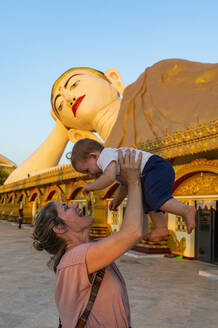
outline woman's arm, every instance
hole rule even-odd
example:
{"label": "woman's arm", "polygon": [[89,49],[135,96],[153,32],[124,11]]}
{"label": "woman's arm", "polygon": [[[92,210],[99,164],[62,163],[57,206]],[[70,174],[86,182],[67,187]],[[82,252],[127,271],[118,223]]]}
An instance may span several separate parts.
{"label": "woman's arm", "polygon": [[106,238],[92,244],[89,248],[87,252],[86,262],[89,273],[92,273],[110,264],[130,248],[143,237],[143,221],[144,217],[143,212],[140,179],[140,172],[141,154],[135,163],[135,152],[127,151],[124,159],[120,151],[119,154],[119,165],[120,163],[122,177],[126,182],[128,186],[128,201],[124,220],[120,231]]}

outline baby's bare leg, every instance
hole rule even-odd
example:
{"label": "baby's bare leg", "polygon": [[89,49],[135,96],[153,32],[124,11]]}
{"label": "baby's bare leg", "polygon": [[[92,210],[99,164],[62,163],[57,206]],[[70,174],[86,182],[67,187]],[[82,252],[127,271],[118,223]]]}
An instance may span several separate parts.
{"label": "baby's bare leg", "polygon": [[179,215],[183,217],[185,221],[187,226],[187,231],[189,235],[195,227],[195,217],[196,211],[194,207],[192,206],[190,206],[180,202],[173,198],[170,199],[162,205],[160,209],[167,212],[177,215]]}
{"label": "baby's bare leg", "polygon": [[154,230],[150,233],[147,236],[147,240],[155,242],[159,241],[162,239],[163,239],[168,236],[168,231],[166,223],[165,218],[162,212],[160,212],[150,211],[149,214],[154,225]]}

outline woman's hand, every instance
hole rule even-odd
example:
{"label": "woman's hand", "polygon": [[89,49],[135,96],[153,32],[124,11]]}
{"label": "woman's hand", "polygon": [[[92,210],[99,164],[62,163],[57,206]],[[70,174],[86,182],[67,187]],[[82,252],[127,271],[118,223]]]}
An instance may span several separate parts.
{"label": "woman's hand", "polygon": [[121,150],[119,150],[118,155],[118,159],[120,167],[120,180],[125,183],[128,184],[135,183],[133,182],[139,181],[140,175],[140,167],[142,158],[142,154],[140,151],[137,161],[135,161],[135,154],[136,154],[135,150],[129,151],[131,150],[127,150],[124,157]]}

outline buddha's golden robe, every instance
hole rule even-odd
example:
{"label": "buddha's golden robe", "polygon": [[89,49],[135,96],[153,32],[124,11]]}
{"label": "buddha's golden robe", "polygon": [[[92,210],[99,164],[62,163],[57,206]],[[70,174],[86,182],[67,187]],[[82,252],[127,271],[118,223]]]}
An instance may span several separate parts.
{"label": "buddha's golden robe", "polygon": [[206,123],[218,117],[218,64],[213,64],[194,62],[177,59],[169,59],[161,61],[146,69],[135,82],[125,88],[118,117],[105,143],[106,147],[114,147],[138,145],[140,142],[144,142],[148,139],[153,139],[156,137],[161,137],[167,134],[171,134],[176,131],[183,131],[188,127],[196,128],[199,123]]}

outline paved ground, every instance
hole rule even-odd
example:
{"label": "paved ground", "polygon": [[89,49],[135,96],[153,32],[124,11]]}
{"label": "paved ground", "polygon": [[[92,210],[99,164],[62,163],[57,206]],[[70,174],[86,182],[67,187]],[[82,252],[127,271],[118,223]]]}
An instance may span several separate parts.
{"label": "paved ground", "polygon": [[[171,259],[160,256],[152,256],[131,252],[121,257],[117,262],[127,282],[132,312],[132,328],[218,328],[218,323],[218,271],[218,267],[203,262]],[[31,228],[27,226],[20,230],[14,225],[5,221],[0,221],[0,328],[57,328],[58,317],[53,298],[53,292],[54,274],[47,269],[46,264],[48,257],[44,252],[36,252],[31,245]]]}

